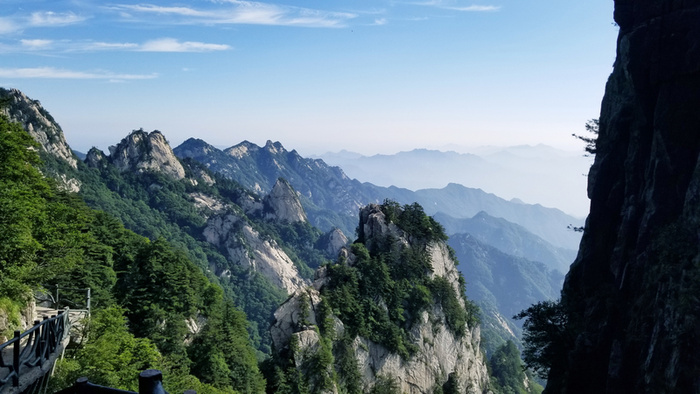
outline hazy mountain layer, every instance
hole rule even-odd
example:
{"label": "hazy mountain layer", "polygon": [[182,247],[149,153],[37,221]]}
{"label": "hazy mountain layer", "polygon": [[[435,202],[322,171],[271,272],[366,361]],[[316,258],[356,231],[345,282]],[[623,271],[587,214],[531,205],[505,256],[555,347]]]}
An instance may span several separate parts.
{"label": "hazy mountain layer", "polygon": [[472,153],[445,152],[434,150],[420,149],[388,155],[365,156],[350,152],[328,153],[318,156],[330,165],[339,166],[350,177],[381,186],[394,186],[416,190],[428,188],[442,188],[451,182],[481,189],[507,199],[515,198],[530,203],[538,203],[548,207],[555,207],[578,217],[586,217],[590,203],[586,197],[586,174],[592,162],[591,158],[583,156],[583,150],[574,152],[560,150],[544,145],[473,149]]}
{"label": "hazy mountain layer", "polygon": [[501,218],[495,218],[482,211],[471,218],[465,219],[456,219],[445,214],[439,213],[434,216],[445,228],[447,233],[451,236],[462,233],[469,233],[481,242],[493,246],[502,252],[513,256],[520,257],[533,261],[544,263],[548,268],[557,270],[563,274],[567,272],[576,255],[576,250],[555,247],[546,241],[528,231],[523,227]]}

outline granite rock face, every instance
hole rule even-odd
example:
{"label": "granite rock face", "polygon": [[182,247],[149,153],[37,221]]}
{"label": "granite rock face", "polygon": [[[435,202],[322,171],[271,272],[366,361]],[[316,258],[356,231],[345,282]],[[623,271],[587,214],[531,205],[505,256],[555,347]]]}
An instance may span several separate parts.
{"label": "granite rock face", "polygon": [[572,336],[563,358],[568,361],[552,366],[547,389],[548,393],[700,393],[700,197],[700,2],[671,0],[617,0],[615,4],[615,20],[620,28],[615,66],[607,84],[601,111],[596,159],[590,171],[588,191],[591,207],[577,258],[567,276],[561,299],[568,313],[568,329]]}
{"label": "granite rock face", "polygon": [[44,151],[69,164],[73,169],[77,168],[77,160],[67,143],[61,127],[55,121],[51,115],[42,107],[39,101],[30,99],[22,92],[16,89],[5,90],[0,88],[0,95],[9,97],[10,102],[7,109],[7,114],[11,121],[20,123],[23,127],[40,145]]}
{"label": "granite rock face", "polygon": [[121,171],[155,171],[160,172],[176,180],[184,179],[185,175],[185,170],[175,155],[162,133],[157,130],[149,133],[142,130],[135,130],[125,138],[117,145],[110,148],[110,161]]}
{"label": "granite rock face", "polygon": [[268,195],[263,200],[265,216],[264,214],[265,219],[277,222],[286,222],[290,223],[301,222],[306,222],[307,218],[298,196],[294,190],[288,182],[282,178],[279,178]]}
{"label": "granite rock face", "polygon": [[[267,278],[274,285],[285,290],[288,294],[292,294],[306,284],[299,274],[298,270],[291,259],[279,246],[274,240],[263,239],[258,232],[251,227],[243,218],[234,214],[215,215],[207,220],[207,225],[203,232],[205,240],[218,248],[225,249],[228,260],[254,271],[258,272]],[[222,271],[216,274],[223,275]]]}

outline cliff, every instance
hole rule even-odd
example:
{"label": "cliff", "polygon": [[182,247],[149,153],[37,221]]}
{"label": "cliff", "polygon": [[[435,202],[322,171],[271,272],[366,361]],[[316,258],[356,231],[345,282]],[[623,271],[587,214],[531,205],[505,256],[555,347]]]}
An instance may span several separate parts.
{"label": "cliff", "polygon": [[41,105],[39,101],[30,99],[22,92],[16,89],[7,89],[0,88],[0,96],[9,100],[6,112],[12,122],[20,123],[25,130],[38,142],[43,150],[49,154],[65,162],[74,169],[77,168],[77,161],[66,141],[65,137],[61,128],[53,118]]}
{"label": "cliff", "polygon": [[360,213],[361,243],[355,243],[336,263],[318,270],[313,286],[299,290],[277,310],[271,332],[278,368],[289,376],[301,376],[299,383],[313,392],[368,392],[373,389],[390,388],[402,393],[429,393],[449,387],[457,392],[482,393],[488,386],[488,373],[479,347],[480,337],[479,325],[467,316],[471,303],[463,297],[463,281],[444,241],[429,231],[440,231],[438,224],[430,220],[417,206],[400,208],[385,205],[365,206]]}
{"label": "cliff", "polygon": [[696,1],[656,0],[617,0],[615,4],[615,20],[620,28],[614,70],[608,81],[602,104],[595,162],[590,170],[588,191],[591,207],[578,255],[566,278],[562,294],[570,339],[559,362],[551,367],[547,393],[700,393],[700,301],[700,161],[700,4]]}

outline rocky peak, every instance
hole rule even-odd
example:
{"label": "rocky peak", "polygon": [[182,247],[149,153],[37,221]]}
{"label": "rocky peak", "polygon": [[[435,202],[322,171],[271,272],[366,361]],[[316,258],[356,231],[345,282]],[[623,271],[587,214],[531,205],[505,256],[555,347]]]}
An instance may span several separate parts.
{"label": "rocky peak", "polygon": [[8,97],[10,102],[9,105],[5,110],[10,120],[21,124],[26,131],[38,142],[44,151],[66,162],[73,168],[77,168],[77,161],[66,141],[62,129],[49,113],[43,108],[38,100],[33,100],[29,98],[22,92],[16,89],[12,89],[8,90],[0,88],[0,97]]}
{"label": "rocky peak", "polygon": [[273,142],[271,140],[267,140],[266,145],[265,143],[264,149],[272,154],[283,154],[287,153],[286,149],[283,146],[279,141]]}
{"label": "rocky peak", "polygon": [[271,220],[279,222],[288,222],[290,223],[307,221],[307,217],[297,194],[288,182],[282,178],[279,178],[268,195],[264,198],[264,215],[267,220]]}
{"label": "rocky peak", "polygon": [[180,157],[197,157],[210,154],[210,153],[218,151],[218,149],[200,139],[193,138],[189,138],[176,148],[178,150],[177,155]]}
{"label": "rocky peak", "polygon": [[232,147],[225,149],[223,152],[238,159],[240,159],[258,151],[261,148],[255,144],[246,140]]}
{"label": "rocky peak", "polygon": [[85,162],[88,166],[94,168],[98,168],[104,166],[108,161],[107,156],[100,150],[94,147],[92,147],[86,155]]}
{"label": "rocky peak", "polygon": [[155,171],[160,172],[176,180],[185,178],[185,170],[173,152],[164,136],[158,130],[148,133],[141,129],[134,131],[125,138],[116,146],[110,147],[110,161],[121,171]]}
{"label": "rocky peak", "polygon": [[[461,392],[474,393],[486,392],[488,385],[488,374],[480,348],[480,330],[478,325],[464,325],[462,331],[455,331],[450,322],[455,311],[465,307],[465,299],[460,297],[459,274],[444,241],[414,238],[411,232],[402,230],[390,220],[378,205],[370,205],[360,211],[360,225],[364,242],[362,246],[354,245],[351,249],[359,253],[348,252],[334,265],[318,269],[313,286],[297,290],[275,313],[275,322],[271,329],[271,336],[277,353],[275,357],[296,368],[308,383],[310,391],[334,393],[344,391],[348,379],[354,379],[358,390],[369,392],[383,379],[391,379],[402,393],[431,393],[449,382]],[[387,322],[391,315],[389,300],[392,296],[377,289],[390,285],[393,275],[425,284],[427,296],[432,301],[420,309],[403,312],[405,321],[396,325]],[[409,267],[409,260],[404,260],[404,252],[425,248],[423,255],[431,269]],[[453,292],[455,303],[450,311],[439,295],[429,293],[434,286],[440,287],[445,294]],[[377,291],[366,300],[353,298],[360,288],[364,292]],[[334,312],[345,305],[359,305],[351,312]],[[347,304],[333,305],[332,297],[343,297]],[[368,321],[364,333],[357,328],[356,321]],[[394,349],[395,341],[407,341],[403,353],[400,346]],[[332,370],[339,364],[350,366],[340,371]],[[335,294],[333,286],[349,286]],[[361,306],[370,299],[375,308]],[[384,335],[394,337],[390,342],[383,342]],[[376,253],[365,254],[372,244]],[[352,287],[353,277],[360,282],[356,288]],[[372,314],[365,318],[366,308],[370,308]],[[382,269],[371,267],[386,264]],[[337,373],[339,382],[332,382]],[[405,329],[405,337],[398,333]],[[343,275],[339,281],[334,275]],[[415,349],[408,353],[407,348]]]}

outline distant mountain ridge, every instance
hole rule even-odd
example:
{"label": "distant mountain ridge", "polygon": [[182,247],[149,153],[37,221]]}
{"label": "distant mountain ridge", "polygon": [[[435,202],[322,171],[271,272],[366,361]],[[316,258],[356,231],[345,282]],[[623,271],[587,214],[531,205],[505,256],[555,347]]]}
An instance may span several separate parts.
{"label": "distant mountain ridge", "polygon": [[441,189],[425,189],[416,191],[395,187],[382,187],[349,178],[341,168],[327,165],[323,160],[303,158],[294,150],[288,151],[278,142],[268,141],[263,148],[246,141],[227,149],[221,150],[201,140],[189,139],[173,150],[177,156],[191,158],[203,164],[213,171],[230,178],[249,188],[263,188],[268,191],[279,177],[285,178],[302,195],[302,202],[311,222],[325,232],[342,222],[341,228],[347,235],[351,236],[357,223],[356,214],[360,207],[370,203],[379,203],[388,198],[404,204],[419,202],[430,216],[441,212],[455,218],[470,218],[482,210],[495,217],[500,217],[522,226],[555,246],[575,250],[581,235],[567,230],[568,225],[582,226],[582,220],[569,216],[557,209],[505,200],[490,193],[456,184],[451,184]]}
{"label": "distant mountain ridge", "polygon": [[586,196],[586,174],[592,159],[583,156],[583,149],[579,152],[566,151],[543,145],[532,146],[493,147],[475,148],[468,153],[422,149],[416,149],[389,155],[384,154],[367,156],[352,152],[344,151],[316,156],[330,165],[340,166],[348,176],[381,186],[394,186],[416,190],[431,188],[442,188],[450,182],[481,189],[507,199],[517,198],[530,203],[539,203],[548,207],[554,207],[582,218],[588,212],[589,202]]}

